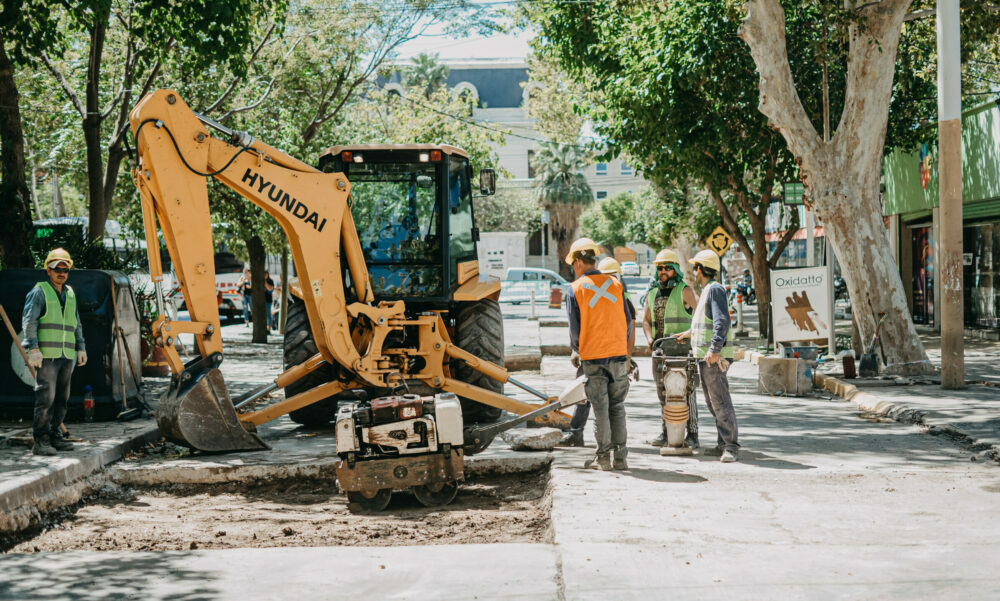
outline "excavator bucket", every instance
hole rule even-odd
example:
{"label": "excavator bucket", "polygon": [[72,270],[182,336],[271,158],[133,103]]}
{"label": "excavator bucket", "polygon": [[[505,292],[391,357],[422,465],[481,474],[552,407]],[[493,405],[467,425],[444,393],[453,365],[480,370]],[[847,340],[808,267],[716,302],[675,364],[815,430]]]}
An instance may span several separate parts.
{"label": "excavator bucket", "polygon": [[188,363],[180,376],[173,379],[170,387],[160,400],[157,410],[157,422],[163,435],[169,440],[201,451],[216,452],[257,450],[271,448],[255,434],[244,429],[240,422],[221,373],[217,366],[221,361],[221,355],[215,354],[205,358],[200,358]]}

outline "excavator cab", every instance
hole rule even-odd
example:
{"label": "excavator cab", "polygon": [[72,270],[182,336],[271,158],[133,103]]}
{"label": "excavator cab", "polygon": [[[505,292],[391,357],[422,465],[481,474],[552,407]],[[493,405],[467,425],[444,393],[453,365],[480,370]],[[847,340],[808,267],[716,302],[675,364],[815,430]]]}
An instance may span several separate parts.
{"label": "excavator cab", "polygon": [[480,231],[475,227],[472,202],[472,171],[467,154],[459,148],[443,145],[356,145],[332,147],[320,158],[319,169],[325,173],[343,173],[351,183],[352,210],[376,300],[404,300],[416,310],[434,310],[447,309],[455,289],[469,279],[472,263],[477,261],[476,246]]}
{"label": "excavator cab", "polygon": [[[407,316],[438,311],[445,319],[453,343],[481,358],[503,366],[504,347],[502,317],[497,300],[500,288],[496,278],[479,278],[477,250],[479,231],[475,224],[473,204],[473,170],[466,151],[450,145],[413,144],[405,145],[350,145],[330,147],[320,158],[318,168],[324,173],[343,173],[351,184],[351,208],[375,301],[405,301]],[[314,353],[308,317],[300,303],[291,303],[285,336],[285,365],[290,368]],[[329,399],[289,413],[295,422],[317,427],[336,419],[336,399]],[[500,393],[504,385],[455,360],[454,372],[457,379]],[[501,410],[462,398],[462,409],[467,421],[490,422],[500,418]],[[289,387],[289,395],[335,379],[335,368],[323,368]],[[494,193],[494,170],[482,169],[479,179],[478,195]],[[345,289],[349,302],[357,297],[346,264],[344,271]],[[413,380],[406,385],[412,392],[434,393]],[[349,397],[356,393],[348,392],[340,396]]]}

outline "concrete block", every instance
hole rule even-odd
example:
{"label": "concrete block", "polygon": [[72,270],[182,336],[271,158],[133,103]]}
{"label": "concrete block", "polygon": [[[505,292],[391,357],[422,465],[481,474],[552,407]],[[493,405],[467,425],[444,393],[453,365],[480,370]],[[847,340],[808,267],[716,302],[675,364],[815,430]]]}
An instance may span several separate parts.
{"label": "concrete block", "polygon": [[773,395],[802,396],[810,393],[813,386],[811,368],[806,361],[799,359],[789,359],[773,357],[761,357],[759,363],[758,392]]}
{"label": "concrete block", "polygon": [[502,439],[515,451],[545,451],[553,449],[563,436],[562,431],[556,428],[544,427],[542,428],[516,428],[505,432],[501,434]]}
{"label": "concrete block", "polygon": [[540,370],[542,355],[540,348],[535,347],[506,347],[504,358],[505,368],[510,371],[536,371]]}

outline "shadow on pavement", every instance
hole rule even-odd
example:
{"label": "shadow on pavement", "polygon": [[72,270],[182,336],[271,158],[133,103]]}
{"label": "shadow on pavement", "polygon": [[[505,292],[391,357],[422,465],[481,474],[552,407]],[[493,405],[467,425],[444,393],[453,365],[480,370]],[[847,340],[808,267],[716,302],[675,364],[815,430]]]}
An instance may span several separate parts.
{"label": "shadow on pavement", "polygon": [[625,474],[629,473],[634,477],[644,480],[657,482],[678,483],[699,483],[708,481],[704,477],[693,474],[688,474],[676,472],[668,470],[658,470],[638,468],[633,468]]}
{"label": "shadow on pavement", "polygon": [[216,579],[209,570],[191,570],[183,555],[174,553],[47,553],[6,555],[0,558],[0,599],[15,599],[19,601],[102,601],[110,599],[142,599],[146,601],[210,601],[222,597],[223,590],[212,585]]}

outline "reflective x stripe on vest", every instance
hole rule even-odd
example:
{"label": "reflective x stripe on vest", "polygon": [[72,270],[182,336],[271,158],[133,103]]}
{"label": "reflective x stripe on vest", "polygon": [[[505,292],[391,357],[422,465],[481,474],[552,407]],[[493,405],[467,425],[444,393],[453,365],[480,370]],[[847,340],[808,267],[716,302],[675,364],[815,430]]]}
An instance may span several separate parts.
{"label": "reflective x stripe on vest", "polygon": [[656,316],[656,304],[660,287],[656,284],[649,292],[647,298],[647,306],[652,313],[653,334],[655,339],[687,331],[691,325],[691,318],[684,306],[683,299],[683,290],[687,285],[679,282],[665,300],[666,305],[663,311],[663,318],[661,323],[657,323]]}
{"label": "reflective x stripe on vest", "polygon": [[[714,336],[714,327],[713,320],[708,318],[706,308],[709,296],[710,287],[722,285],[712,280],[703,290],[697,307],[692,318],[691,325],[692,333],[690,338],[695,358],[703,358],[711,347],[711,343]],[[720,353],[721,357],[729,359],[734,358],[733,337],[733,329],[729,327],[724,345]]]}
{"label": "reflective x stripe on vest", "polygon": [[75,295],[71,287],[65,285],[65,307],[61,306],[56,291],[49,282],[40,282],[36,284],[43,292],[45,300],[45,311],[39,320],[38,333],[39,348],[44,358],[55,359],[64,357],[71,359],[75,357],[75,332],[77,325],[77,313]]}
{"label": "reflective x stripe on vest", "polygon": [[602,359],[627,355],[627,334],[622,285],[618,280],[607,274],[582,275],[572,283],[574,297],[580,312],[579,354],[582,360]]}

